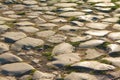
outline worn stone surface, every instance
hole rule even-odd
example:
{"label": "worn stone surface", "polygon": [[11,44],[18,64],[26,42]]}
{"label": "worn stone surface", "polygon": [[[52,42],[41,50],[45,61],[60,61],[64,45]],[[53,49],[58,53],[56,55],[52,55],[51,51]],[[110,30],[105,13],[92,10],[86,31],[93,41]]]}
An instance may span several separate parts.
{"label": "worn stone surface", "polygon": [[0,79],[7,80],[119,80],[120,76],[120,64],[119,66],[120,58],[119,60],[120,54],[120,0],[0,0],[0,75]]}

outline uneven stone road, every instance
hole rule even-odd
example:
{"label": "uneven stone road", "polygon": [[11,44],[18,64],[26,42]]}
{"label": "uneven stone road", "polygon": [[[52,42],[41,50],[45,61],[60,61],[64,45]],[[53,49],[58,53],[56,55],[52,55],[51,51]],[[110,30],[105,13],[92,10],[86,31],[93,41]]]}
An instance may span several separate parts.
{"label": "uneven stone road", "polygon": [[0,0],[0,58],[0,80],[120,80],[120,0]]}

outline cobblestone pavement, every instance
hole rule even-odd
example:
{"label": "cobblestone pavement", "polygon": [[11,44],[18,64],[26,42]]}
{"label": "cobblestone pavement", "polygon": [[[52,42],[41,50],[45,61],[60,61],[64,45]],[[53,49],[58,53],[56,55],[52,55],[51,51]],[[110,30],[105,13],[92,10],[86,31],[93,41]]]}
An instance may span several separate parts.
{"label": "cobblestone pavement", "polygon": [[120,0],[0,0],[0,58],[0,80],[120,80]]}

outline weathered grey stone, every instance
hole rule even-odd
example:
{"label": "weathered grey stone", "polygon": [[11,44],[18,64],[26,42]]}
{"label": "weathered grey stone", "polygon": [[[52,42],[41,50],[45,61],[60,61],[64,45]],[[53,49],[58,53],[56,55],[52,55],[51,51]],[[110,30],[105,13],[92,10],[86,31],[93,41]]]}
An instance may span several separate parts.
{"label": "weathered grey stone", "polygon": [[5,38],[3,39],[7,42],[14,42],[20,39],[27,37],[27,35],[25,33],[21,32],[7,32],[1,36]]}
{"label": "weathered grey stone", "polygon": [[111,0],[88,0],[88,2],[96,2],[94,3],[99,2],[111,2]]}
{"label": "weathered grey stone", "polygon": [[66,36],[59,34],[55,34],[57,35],[50,36],[47,40],[48,42],[55,43],[59,43],[63,42],[68,38]]}
{"label": "weathered grey stone", "polygon": [[58,29],[58,30],[65,31],[75,31],[80,29],[80,27],[72,26],[69,25],[65,25],[59,28]]}
{"label": "weathered grey stone", "polygon": [[0,33],[7,31],[10,27],[6,25],[0,25]]}
{"label": "weathered grey stone", "polygon": [[75,3],[58,3],[53,6],[60,7],[74,7],[78,5]]}
{"label": "weathered grey stone", "polygon": [[113,40],[119,40],[120,38],[119,34],[120,36],[120,32],[113,32],[109,34],[108,37],[109,38]]}
{"label": "weathered grey stone", "polygon": [[104,29],[109,26],[109,24],[103,23],[87,23],[86,26],[90,28],[97,29],[101,29],[99,30]]}
{"label": "weathered grey stone", "polygon": [[33,75],[33,80],[54,80],[55,76],[55,75],[51,73],[47,73],[38,71],[35,71]]}
{"label": "weathered grey stone", "polygon": [[44,45],[44,41],[43,40],[30,37],[26,37],[26,38],[19,40],[13,44],[11,48],[16,51],[20,51],[22,49],[29,49],[34,48],[38,46],[43,46]]}
{"label": "weathered grey stone", "polygon": [[87,36],[82,36],[70,37],[70,41],[73,42],[79,42],[89,40],[93,37],[89,35],[85,35]]}
{"label": "weathered grey stone", "polygon": [[39,31],[39,29],[34,27],[19,27],[18,30],[25,31],[23,32],[33,33]]}
{"label": "weathered grey stone", "polygon": [[87,59],[94,59],[104,55],[105,54],[94,49],[89,49],[85,52],[86,54],[84,58]]}
{"label": "weathered grey stone", "polygon": [[94,39],[95,40],[90,40],[79,44],[79,47],[82,48],[89,48],[98,46],[104,43],[105,41],[104,40],[100,40]]}
{"label": "weathered grey stone", "polygon": [[28,1],[30,0],[27,0],[23,1],[23,4],[30,5],[34,5],[38,3],[38,2],[34,0]]}
{"label": "weathered grey stone", "polygon": [[73,72],[71,73],[64,78],[64,80],[99,80],[93,75],[91,75],[87,73],[81,73]]}
{"label": "weathered grey stone", "polygon": [[95,36],[104,36],[111,32],[112,31],[104,30],[89,30],[84,33],[87,34]]}
{"label": "weathered grey stone", "polygon": [[45,31],[38,32],[35,34],[39,37],[47,38],[54,35],[55,33],[55,32],[51,30],[47,30]]}
{"label": "weathered grey stone", "polygon": [[22,22],[19,22],[15,24],[18,26],[34,26],[36,24],[26,21]]}
{"label": "weathered grey stone", "polygon": [[61,43],[59,44],[53,48],[52,53],[53,55],[57,55],[67,53],[72,53],[74,50],[74,48],[71,44],[67,43]]}
{"label": "weathered grey stone", "polygon": [[4,43],[0,42],[0,53],[1,53],[5,52],[9,50],[9,45]]}
{"label": "weathered grey stone", "polygon": [[1,54],[0,57],[0,63],[3,64],[7,63],[20,62],[23,60],[19,57],[10,53],[3,53],[5,54]]}
{"label": "weathered grey stone", "polygon": [[107,46],[107,51],[110,53],[120,52],[120,45],[116,44],[110,44],[108,45]]}
{"label": "weathered grey stone", "polygon": [[106,60],[112,63],[112,65],[119,67],[120,67],[120,57],[114,57],[116,58],[109,57],[105,57],[107,58],[103,58],[102,60]]}
{"label": "weathered grey stone", "polygon": [[66,17],[79,16],[86,14],[82,12],[63,12],[65,13],[61,13],[60,16]]}
{"label": "weathered grey stone", "polygon": [[63,67],[69,65],[70,65],[81,60],[81,58],[80,58],[78,53],[65,53],[67,54],[63,54],[56,56],[54,56],[55,61],[50,62],[46,65],[51,66]]}
{"label": "weathered grey stone", "polygon": [[72,67],[79,68],[83,67],[81,68],[87,68],[100,71],[108,70],[112,70],[116,69],[114,66],[102,63],[95,61],[82,61],[84,62],[79,62],[72,65]]}
{"label": "weathered grey stone", "polygon": [[34,69],[32,66],[26,63],[12,63],[10,64],[6,64],[1,66],[1,71],[2,69],[3,74],[17,76],[22,75]]}

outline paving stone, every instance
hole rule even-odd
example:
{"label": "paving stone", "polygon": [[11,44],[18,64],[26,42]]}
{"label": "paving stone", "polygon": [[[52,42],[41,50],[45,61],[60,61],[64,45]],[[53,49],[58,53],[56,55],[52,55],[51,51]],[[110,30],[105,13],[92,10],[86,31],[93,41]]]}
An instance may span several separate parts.
{"label": "paving stone", "polygon": [[79,16],[86,14],[82,12],[63,12],[65,13],[61,13],[60,16],[66,17]]}
{"label": "paving stone", "polygon": [[23,61],[21,58],[11,53],[7,53],[9,52],[2,54],[0,56],[0,62],[1,64],[10,63],[19,62]]}
{"label": "paving stone", "polygon": [[2,73],[6,75],[10,75],[17,76],[22,75],[34,69],[32,66],[26,63],[12,63],[10,64],[6,64],[1,66]]}
{"label": "paving stone", "polygon": [[113,40],[119,40],[120,38],[119,34],[120,36],[120,32],[113,32],[109,34],[108,37],[109,38]]}
{"label": "paving stone", "polygon": [[85,68],[101,71],[108,70],[113,70],[117,68],[111,65],[106,64],[95,61],[82,61],[84,62],[79,62],[72,65],[72,67],[78,68],[82,68],[80,67]]}
{"label": "paving stone", "polygon": [[55,75],[51,73],[47,73],[38,71],[35,71],[33,75],[33,80],[54,80],[55,76]]}
{"label": "paving stone", "polygon": [[47,38],[54,35],[55,33],[55,32],[51,30],[47,30],[45,31],[38,32],[35,34],[39,37]]}
{"label": "paving stone", "polygon": [[95,36],[104,36],[111,32],[112,31],[104,30],[89,30],[84,33],[87,34]]}
{"label": "paving stone", "polygon": [[101,23],[87,23],[86,26],[90,28],[96,29],[100,29],[101,30],[106,28],[110,25],[109,24]]}
{"label": "paving stone", "polygon": [[26,38],[16,41],[11,47],[12,49],[16,51],[20,51],[22,49],[29,49],[34,48],[38,46],[43,46],[44,45],[44,41],[43,40],[30,37],[26,37]]}
{"label": "paving stone", "polygon": [[34,26],[36,24],[26,21],[22,22],[19,22],[15,24],[18,26]]}
{"label": "paving stone", "polygon": [[104,55],[105,54],[94,49],[89,49],[85,52],[86,54],[84,58],[87,59],[95,59]]}
{"label": "paving stone", "polygon": [[61,43],[57,45],[53,48],[52,53],[53,55],[57,55],[67,53],[72,53],[74,50],[74,48],[71,44],[67,43]]}
{"label": "paving stone", "polygon": [[91,75],[87,73],[83,73],[74,72],[70,73],[70,74],[66,76],[64,80],[85,80],[83,79],[88,80],[99,80],[93,75]]}
{"label": "paving stone", "polygon": [[25,32],[32,33],[39,31],[39,29],[34,27],[19,27],[18,29]]}
{"label": "paving stone", "polygon": [[53,61],[47,64],[49,66],[53,66],[62,67],[72,64],[81,60],[81,57],[80,59],[79,54],[75,53],[65,53],[67,54],[63,54],[56,56],[54,56],[55,61]]}
{"label": "paving stone", "polygon": [[107,58],[103,58],[103,60],[106,60],[112,63],[112,65],[119,67],[120,67],[120,63],[119,65],[120,61],[120,57],[114,57],[116,58],[109,57],[105,57]]}
{"label": "paving stone", "polygon": [[8,51],[9,51],[9,45],[2,42],[0,42],[0,53],[2,53]]}
{"label": "paving stone", "polygon": [[1,36],[5,38],[3,39],[7,42],[14,42],[23,38],[27,37],[27,35],[25,33],[21,32],[7,32]]}
{"label": "paving stone", "polygon": [[55,34],[57,35],[50,36],[47,40],[48,42],[55,43],[60,43],[64,42],[67,38],[66,36],[59,34]]}
{"label": "paving stone", "polygon": [[53,6],[60,7],[74,7],[78,5],[75,3],[58,3]]}
{"label": "paving stone", "polygon": [[106,41],[101,40],[97,40],[93,39],[95,40],[90,40],[79,44],[79,47],[82,48],[89,48],[98,46],[104,43]]}
{"label": "paving stone", "polygon": [[10,27],[6,25],[0,25],[0,33],[2,33],[8,30]]}
{"label": "paving stone", "polygon": [[61,27],[57,30],[66,31],[75,31],[81,29],[79,27],[67,25],[65,25]]}

